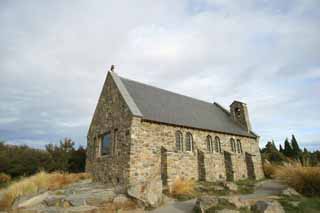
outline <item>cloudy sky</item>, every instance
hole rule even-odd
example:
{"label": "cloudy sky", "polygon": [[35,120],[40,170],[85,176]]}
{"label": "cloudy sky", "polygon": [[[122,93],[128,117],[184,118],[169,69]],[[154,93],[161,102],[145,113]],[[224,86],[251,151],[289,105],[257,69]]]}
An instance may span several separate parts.
{"label": "cloudy sky", "polygon": [[320,148],[320,0],[243,0],[239,1],[217,0],[166,0],[156,1],[144,0],[84,1],[0,0],[0,138],[10,143],[30,145],[40,147],[49,142],[54,143],[65,137],[70,137],[79,144],[85,144],[87,130],[107,72],[111,64],[116,64],[116,72],[122,76],[211,102],[215,101],[228,108],[233,100],[240,100],[248,104],[251,121],[254,129],[261,137],[261,146],[271,139],[281,143],[288,136],[294,133],[302,145],[310,149]]}

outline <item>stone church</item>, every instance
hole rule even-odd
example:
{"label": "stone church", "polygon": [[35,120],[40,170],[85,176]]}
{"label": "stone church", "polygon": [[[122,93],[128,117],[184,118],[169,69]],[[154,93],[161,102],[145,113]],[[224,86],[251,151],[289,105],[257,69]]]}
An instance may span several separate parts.
{"label": "stone church", "polygon": [[170,188],[176,177],[206,181],[232,181],[249,178],[254,179],[263,178],[263,173],[259,145],[259,136],[252,131],[246,104],[235,100],[230,106],[229,111],[217,103],[210,103],[118,76],[115,72],[109,70],[88,132],[86,170],[92,174],[96,181],[108,182],[120,187],[129,194],[152,204],[159,202],[160,196],[164,188]]}

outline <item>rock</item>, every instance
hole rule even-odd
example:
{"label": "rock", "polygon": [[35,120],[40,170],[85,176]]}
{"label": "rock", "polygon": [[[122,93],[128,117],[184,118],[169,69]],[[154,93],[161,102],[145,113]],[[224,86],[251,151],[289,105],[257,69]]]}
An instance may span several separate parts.
{"label": "rock", "polygon": [[299,201],[293,201],[289,203],[291,204],[291,205],[295,207],[298,207],[300,203]]}
{"label": "rock", "polygon": [[222,198],[226,199],[229,203],[233,204],[236,208],[239,208],[247,206],[249,204],[245,201],[240,199],[240,197],[236,195],[232,196],[228,196]]}
{"label": "rock", "polygon": [[283,190],[281,194],[287,196],[301,196],[297,191],[290,187],[288,188]]}
{"label": "rock", "polygon": [[226,189],[222,186],[213,186],[213,190],[216,191],[223,191]]}
{"label": "rock", "polygon": [[46,199],[49,195],[49,193],[47,192],[40,194],[33,197],[24,201],[20,202],[17,204],[14,205],[18,208],[26,208],[31,207],[37,205],[38,205]]}
{"label": "rock", "polygon": [[116,196],[116,194],[114,192],[109,190],[110,191],[102,191],[95,193],[91,194],[91,196],[86,199],[86,204],[92,206],[103,206],[110,201],[111,203]]}
{"label": "rock", "polygon": [[65,196],[61,195],[51,195],[47,197],[43,202],[46,206],[50,207],[55,206],[60,206],[60,205],[65,198]]}
{"label": "rock", "polygon": [[114,203],[119,205],[127,203],[129,200],[127,196],[123,194],[121,194],[117,195],[113,200],[113,204]]}
{"label": "rock", "polygon": [[214,206],[218,205],[219,201],[218,197],[206,195],[205,196],[201,196],[201,197],[197,199],[196,203],[194,208],[196,212],[198,212],[205,213],[207,209],[208,209]]}
{"label": "rock", "polygon": [[272,201],[264,201],[260,200],[259,202],[258,200],[254,206],[252,206],[251,210],[256,213],[285,213],[284,209],[283,208],[279,202],[274,200]]}
{"label": "rock", "polygon": [[219,213],[239,213],[239,211],[237,210],[225,209],[221,209],[223,210],[217,210],[214,212]]}
{"label": "rock", "polygon": [[128,187],[128,194],[138,200],[143,202],[145,206],[156,207],[160,205],[162,201],[162,182],[160,178],[153,178],[148,181],[135,184],[132,184],[132,185]]}
{"label": "rock", "polygon": [[[72,207],[64,211],[64,212],[69,213],[93,213],[100,212],[97,210],[100,210],[96,207],[90,206],[80,206],[78,207]],[[105,212],[109,212],[107,211],[102,211]]]}
{"label": "rock", "polygon": [[231,191],[237,191],[238,189],[238,187],[235,183],[226,181],[224,183],[223,181],[223,186],[227,189]]}

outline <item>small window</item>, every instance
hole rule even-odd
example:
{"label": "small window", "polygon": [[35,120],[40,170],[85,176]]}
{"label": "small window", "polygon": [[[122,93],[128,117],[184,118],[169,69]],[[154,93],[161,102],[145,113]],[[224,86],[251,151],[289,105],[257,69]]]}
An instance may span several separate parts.
{"label": "small window", "polygon": [[240,117],[241,115],[241,109],[239,108],[235,108],[235,113],[237,117]]}
{"label": "small window", "polygon": [[232,138],[231,137],[230,142],[231,150],[232,152],[236,152],[235,140]]}
{"label": "small window", "polygon": [[193,140],[192,135],[189,131],[186,135],[186,143],[185,148],[186,146],[186,151],[193,151]]}
{"label": "small window", "polygon": [[183,151],[183,143],[182,139],[183,141],[182,133],[180,131],[176,131],[176,149],[179,151]]}
{"label": "small window", "polygon": [[221,148],[220,139],[217,135],[215,138],[215,150],[218,154],[219,151],[221,154]]}
{"label": "small window", "polygon": [[213,152],[213,148],[212,139],[210,135],[208,135],[207,138],[207,148],[209,152]]}
{"label": "small window", "polygon": [[102,139],[101,142],[101,155],[106,155],[110,154],[111,142],[110,135],[111,134],[107,133],[103,135],[101,139]]}
{"label": "small window", "polygon": [[240,139],[237,139],[237,147],[238,153],[242,153],[242,147]]}

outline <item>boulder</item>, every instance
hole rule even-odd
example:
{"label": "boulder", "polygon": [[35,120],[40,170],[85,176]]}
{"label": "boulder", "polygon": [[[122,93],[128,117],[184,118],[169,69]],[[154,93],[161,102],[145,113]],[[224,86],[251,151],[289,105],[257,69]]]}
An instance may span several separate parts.
{"label": "boulder", "polygon": [[258,200],[254,206],[252,206],[251,210],[256,213],[285,213],[284,209],[283,208],[279,202],[274,200],[273,201],[269,201],[261,200],[259,202]]}
{"label": "boulder", "polygon": [[131,196],[142,202],[145,206],[156,207],[160,205],[162,201],[162,183],[160,178],[153,178],[148,181],[139,183],[133,184],[128,187],[128,189],[127,193]]}
{"label": "boulder", "polygon": [[238,189],[238,187],[235,183],[226,181],[224,183],[223,181],[223,186],[227,189],[231,191],[237,191]]}
{"label": "boulder", "polygon": [[297,191],[290,187],[286,189],[284,189],[281,193],[282,195],[289,196],[301,196]]}
{"label": "boulder", "polygon": [[[94,213],[99,212],[97,207],[89,206],[81,206],[77,207],[73,207],[69,208],[63,212],[70,213]],[[106,212],[108,212],[107,210]]]}
{"label": "boulder", "polygon": [[47,197],[43,202],[46,206],[51,207],[56,206],[60,206],[60,202],[61,204],[62,202],[65,198],[65,196],[61,195],[51,195]]}
{"label": "boulder", "polygon": [[231,196],[227,196],[223,197],[226,201],[232,204],[237,208],[239,208],[244,207],[248,205],[248,202],[245,201],[241,199],[240,198],[238,195],[235,195]]}
{"label": "boulder", "polygon": [[16,203],[15,202],[14,207],[19,208],[26,208],[41,204],[49,195],[49,193],[47,192],[40,194],[27,199],[27,200],[22,201],[18,201],[18,203]]}
{"label": "boulder", "polygon": [[218,205],[219,201],[219,198],[215,196],[214,196],[204,195],[206,196],[202,196],[196,200],[196,203],[194,208],[196,212],[198,212],[205,213],[207,209],[208,209],[214,206]]}
{"label": "boulder", "polygon": [[219,213],[239,213],[239,211],[237,210],[225,209],[221,209],[223,210],[217,210],[214,212]]}
{"label": "boulder", "polygon": [[122,205],[127,203],[128,201],[129,203],[129,200],[127,196],[123,194],[121,194],[117,195],[113,200],[113,204],[114,203],[118,205]]}
{"label": "boulder", "polygon": [[213,186],[213,190],[216,191],[223,191],[226,189],[222,186]]}

